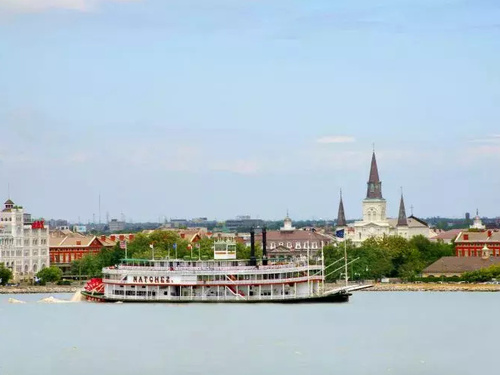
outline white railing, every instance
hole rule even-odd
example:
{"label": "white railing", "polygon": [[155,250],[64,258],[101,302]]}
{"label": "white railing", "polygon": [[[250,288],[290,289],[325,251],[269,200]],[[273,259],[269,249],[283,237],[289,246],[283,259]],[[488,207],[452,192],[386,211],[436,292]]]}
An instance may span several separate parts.
{"label": "white railing", "polygon": [[274,273],[277,271],[285,273],[290,272],[303,272],[308,270],[311,271],[321,271],[321,266],[292,266],[288,265],[277,268],[261,267],[257,268],[253,267],[220,267],[216,268],[192,267],[174,267],[170,268],[166,267],[146,267],[120,266],[117,268],[107,268],[102,272],[109,274],[123,274],[125,270],[130,274],[144,275],[145,271],[150,276],[164,276],[168,273],[169,275],[173,274],[182,275],[204,275],[208,274],[213,275],[236,275],[265,274]]}
{"label": "white railing", "polygon": [[[295,262],[293,263],[288,263],[283,265],[253,266],[229,266],[225,267],[217,266],[189,266],[185,267],[176,265],[172,266],[164,265],[166,266],[140,266],[120,265],[116,267],[106,268],[106,270],[114,270],[118,269],[127,270],[134,270],[138,269],[152,271],[225,271],[244,271],[251,270],[249,271],[264,270],[262,271],[271,270],[278,270],[302,267],[307,268],[307,262]],[[309,267],[321,267],[321,265],[309,265]]]}

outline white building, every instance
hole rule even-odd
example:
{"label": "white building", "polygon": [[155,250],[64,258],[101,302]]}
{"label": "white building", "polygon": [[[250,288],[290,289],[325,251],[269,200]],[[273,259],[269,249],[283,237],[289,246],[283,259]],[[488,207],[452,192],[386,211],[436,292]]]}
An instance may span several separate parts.
{"label": "white building", "polygon": [[394,219],[387,218],[387,203],[382,194],[382,182],[380,181],[375,154],[373,152],[370,172],[367,189],[367,197],[362,201],[363,211],[363,219],[348,227],[346,223],[343,203],[341,196],[339,207],[339,212],[337,224],[337,229],[346,229],[346,234],[345,238],[350,240],[359,245],[368,238],[380,238],[384,236],[400,236],[408,239],[418,235],[422,235],[428,238],[432,235],[427,223],[413,216],[407,218],[403,196],[401,196],[398,218]]}
{"label": "white building", "polygon": [[484,226],[478,212],[478,210],[476,210],[476,215],[474,219],[473,223],[470,227],[470,229],[481,230],[485,230],[486,228],[485,224]]}
{"label": "white building", "polygon": [[43,221],[26,222],[25,219],[31,217],[25,214],[23,208],[15,205],[10,199],[5,202],[5,207],[0,213],[0,263],[2,263],[13,272],[15,280],[32,278],[39,270],[49,266],[49,228],[45,226]]}

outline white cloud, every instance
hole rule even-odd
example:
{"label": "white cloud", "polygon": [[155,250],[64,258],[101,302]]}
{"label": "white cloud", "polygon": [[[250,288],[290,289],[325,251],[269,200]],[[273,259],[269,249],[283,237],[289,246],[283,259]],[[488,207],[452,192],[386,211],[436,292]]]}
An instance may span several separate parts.
{"label": "white cloud", "polygon": [[500,134],[493,134],[483,138],[478,138],[469,140],[469,143],[484,143],[482,144],[489,143],[500,143]]}
{"label": "white cloud", "polygon": [[483,156],[492,157],[490,156],[496,157],[500,156],[500,146],[496,145],[482,145],[477,147],[471,148],[469,150],[469,155],[482,157]]}
{"label": "white cloud", "polygon": [[355,138],[351,136],[325,136],[318,139],[317,138],[317,143],[327,144],[334,143],[350,143],[355,142]]}
{"label": "white cloud", "polygon": [[0,0],[0,9],[3,9],[17,13],[33,13],[56,9],[63,9],[83,12],[93,10],[100,3],[105,1],[122,2],[141,1],[139,0]]}
{"label": "white cloud", "polygon": [[224,161],[212,163],[210,165],[210,169],[214,171],[223,171],[236,173],[241,174],[253,174],[257,173],[259,169],[258,165],[255,161],[249,160],[231,160],[229,161]]}

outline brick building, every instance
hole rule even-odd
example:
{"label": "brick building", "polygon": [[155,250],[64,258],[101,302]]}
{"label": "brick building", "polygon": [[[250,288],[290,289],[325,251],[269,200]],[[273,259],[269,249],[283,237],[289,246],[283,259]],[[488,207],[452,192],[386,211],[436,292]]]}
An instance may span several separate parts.
{"label": "brick building", "polygon": [[455,241],[455,249],[457,257],[479,257],[483,256],[484,251],[488,250],[490,256],[495,257],[500,256],[500,231],[491,229],[490,230],[478,231],[462,231],[457,237]]}

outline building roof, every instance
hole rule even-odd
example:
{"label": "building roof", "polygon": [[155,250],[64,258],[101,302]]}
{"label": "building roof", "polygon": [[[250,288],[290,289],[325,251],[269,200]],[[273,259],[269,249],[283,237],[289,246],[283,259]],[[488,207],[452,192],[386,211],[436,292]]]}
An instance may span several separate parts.
{"label": "building roof", "polygon": [[[410,228],[428,228],[428,224],[421,220],[415,217],[411,216],[407,218],[407,226]],[[398,226],[398,219],[392,218],[387,220],[392,228]]]}
{"label": "building roof", "polygon": [[400,202],[399,213],[398,217],[397,226],[408,226],[408,224],[405,207],[404,201],[403,194],[401,194],[401,198]]}
{"label": "building roof", "polygon": [[88,247],[97,239],[96,236],[75,236],[69,235],[64,237],[56,236],[49,236],[49,248],[64,247]]}
{"label": "building roof", "polygon": [[435,236],[430,239],[432,240],[441,240],[445,241],[446,240],[452,240],[456,238],[464,229],[454,229],[450,230],[441,232]]}
{"label": "building roof", "polygon": [[369,178],[368,182],[367,195],[366,199],[383,199],[382,194],[381,186],[381,182],[379,177],[378,168],[376,160],[375,152],[373,152],[372,157]]}
{"label": "building roof", "polygon": [[443,257],[426,268],[421,272],[428,274],[459,273],[470,272],[491,266],[492,265],[500,264],[500,257],[490,257],[486,258],[478,257],[466,257],[446,256],[448,257]]}
{"label": "building roof", "polygon": [[[483,231],[461,231],[455,241],[455,243],[465,243],[482,242],[486,243],[491,242],[500,242],[500,231],[496,230],[485,230]],[[464,235],[468,235],[468,240],[464,239]]]}
{"label": "building roof", "polygon": [[337,225],[339,227],[344,227],[347,225],[345,215],[344,207],[343,203],[342,192],[340,194],[340,199],[338,212]]}
{"label": "building roof", "polygon": [[[331,241],[331,238],[325,235],[313,231],[297,230],[292,231],[267,231],[267,241],[327,241]],[[261,240],[263,235],[257,234],[255,238]]]}

